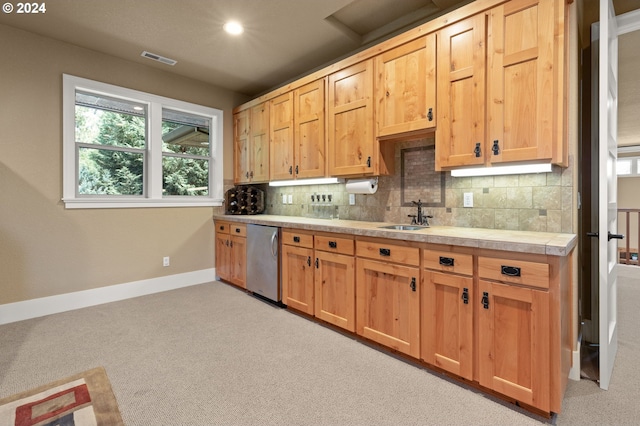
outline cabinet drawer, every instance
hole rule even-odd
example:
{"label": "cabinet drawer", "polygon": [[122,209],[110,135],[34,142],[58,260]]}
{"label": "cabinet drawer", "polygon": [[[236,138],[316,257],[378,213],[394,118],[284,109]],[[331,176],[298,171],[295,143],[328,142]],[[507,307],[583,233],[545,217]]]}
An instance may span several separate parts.
{"label": "cabinet drawer", "polygon": [[323,235],[316,235],[314,238],[314,246],[315,250],[324,251],[353,256],[355,251],[353,238]]}
{"label": "cabinet drawer", "polygon": [[516,260],[508,260],[496,258],[478,257],[478,277],[510,283],[520,284],[534,287],[548,289],[549,287],[549,264]]}
{"label": "cabinet drawer", "polygon": [[446,251],[429,250],[424,249],[423,252],[423,263],[425,268],[441,271],[457,273],[471,276],[473,273],[473,256],[469,254],[454,253]]}
{"label": "cabinet drawer", "polygon": [[283,230],[282,235],[282,243],[288,245],[309,248],[313,248],[313,235],[311,234],[289,229],[290,230]]}
{"label": "cabinet drawer", "polygon": [[378,241],[356,241],[356,256],[361,257],[398,263],[415,266],[419,266],[419,262],[420,258],[419,253],[419,249],[414,247],[408,247],[390,243],[384,240]]}
{"label": "cabinet drawer", "polygon": [[229,223],[229,233],[232,235],[246,237],[246,224]]}
{"label": "cabinet drawer", "polygon": [[227,222],[217,221],[215,223],[215,229],[218,234],[227,234],[229,233],[230,225],[231,224]]}

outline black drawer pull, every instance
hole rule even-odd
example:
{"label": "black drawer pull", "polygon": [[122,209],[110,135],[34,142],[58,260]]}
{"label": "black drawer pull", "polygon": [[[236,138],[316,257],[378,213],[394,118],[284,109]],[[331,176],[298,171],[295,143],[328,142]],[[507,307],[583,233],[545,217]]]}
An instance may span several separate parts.
{"label": "black drawer pull", "polygon": [[335,248],[333,249],[337,248],[337,242],[335,241],[329,241],[328,244],[330,248]]}
{"label": "black drawer pull", "polygon": [[223,231],[225,228],[223,225],[221,226],[219,226],[219,230]]}
{"label": "black drawer pull", "polygon": [[295,243],[299,243],[300,242],[300,238],[299,236],[295,236],[294,235],[293,240]]}
{"label": "black drawer pull", "polygon": [[390,249],[384,248],[380,248],[379,251],[380,255],[383,256],[390,256]]}
{"label": "black drawer pull", "polygon": [[501,265],[501,272],[503,275],[515,277],[520,277],[521,275],[521,268],[517,267]]}
{"label": "black drawer pull", "polygon": [[239,228],[235,228],[235,232],[238,233],[242,232],[241,231],[241,229]]}
{"label": "black drawer pull", "polygon": [[439,264],[445,266],[449,266],[453,267],[454,265],[454,258],[440,256],[439,259]]}

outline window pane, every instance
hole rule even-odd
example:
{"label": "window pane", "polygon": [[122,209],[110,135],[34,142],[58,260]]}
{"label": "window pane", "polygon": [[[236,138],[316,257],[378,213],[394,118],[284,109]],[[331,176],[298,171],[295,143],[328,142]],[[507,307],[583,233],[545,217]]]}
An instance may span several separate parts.
{"label": "window pane", "polygon": [[163,109],[162,135],[163,143],[163,152],[184,154],[207,157],[209,156],[210,134],[210,121],[208,118],[186,113],[171,110]]}
{"label": "window pane", "polygon": [[144,186],[143,178],[144,162],[144,153],[88,148],[79,148],[79,157],[78,194],[83,195],[89,194],[94,195],[98,194],[115,195],[142,195]]}
{"label": "window pane", "polygon": [[209,160],[203,160],[180,157],[168,156],[163,156],[163,195],[174,195],[207,196],[209,193]]}
{"label": "window pane", "polygon": [[632,165],[631,160],[625,159],[619,159],[617,160],[616,171],[617,175],[627,175],[631,174],[631,167]]}
{"label": "window pane", "polygon": [[142,104],[112,99],[106,97],[76,92],[75,120],[76,124],[75,128],[76,142],[83,143],[90,143],[114,146],[140,148],[145,148],[146,130],[146,107]]}

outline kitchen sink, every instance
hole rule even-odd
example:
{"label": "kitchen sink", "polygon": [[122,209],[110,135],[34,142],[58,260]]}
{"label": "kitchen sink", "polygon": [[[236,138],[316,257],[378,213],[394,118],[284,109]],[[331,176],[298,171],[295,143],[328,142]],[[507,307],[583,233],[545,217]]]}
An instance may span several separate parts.
{"label": "kitchen sink", "polygon": [[423,229],[428,228],[428,226],[412,225],[389,225],[385,226],[382,226],[378,228],[387,229],[397,230],[414,231]]}

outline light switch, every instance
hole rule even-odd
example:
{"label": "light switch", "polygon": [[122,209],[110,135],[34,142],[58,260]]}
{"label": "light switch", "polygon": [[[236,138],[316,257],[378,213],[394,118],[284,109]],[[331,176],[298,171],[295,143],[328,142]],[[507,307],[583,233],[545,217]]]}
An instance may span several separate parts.
{"label": "light switch", "polygon": [[356,194],[349,194],[349,205],[354,205],[356,204],[355,195]]}
{"label": "light switch", "polygon": [[288,197],[288,204],[292,204],[293,202],[293,198],[292,194],[289,194]]}
{"label": "light switch", "polygon": [[471,192],[469,193],[464,193],[463,202],[463,207],[473,207],[473,193]]}
{"label": "light switch", "polygon": [[282,202],[283,204],[287,204],[287,194],[282,194]]}

